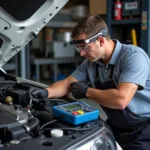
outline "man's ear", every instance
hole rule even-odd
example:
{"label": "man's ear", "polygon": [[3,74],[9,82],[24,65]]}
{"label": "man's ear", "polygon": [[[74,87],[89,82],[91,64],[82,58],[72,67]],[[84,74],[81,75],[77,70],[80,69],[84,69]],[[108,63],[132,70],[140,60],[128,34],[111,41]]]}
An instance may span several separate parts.
{"label": "man's ear", "polygon": [[100,36],[99,35],[98,39],[100,43],[100,46],[103,46],[104,44],[104,37]]}

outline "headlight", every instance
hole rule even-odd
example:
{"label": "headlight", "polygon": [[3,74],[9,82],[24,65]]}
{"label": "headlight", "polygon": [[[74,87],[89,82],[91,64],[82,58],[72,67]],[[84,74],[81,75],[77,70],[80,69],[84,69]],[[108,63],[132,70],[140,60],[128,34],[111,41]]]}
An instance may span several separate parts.
{"label": "headlight", "polygon": [[80,142],[75,145],[74,145],[68,149],[66,150],[115,150],[117,149],[115,140],[108,130],[104,127],[102,127],[100,131],[99,129],[99,131],[84,139]]}

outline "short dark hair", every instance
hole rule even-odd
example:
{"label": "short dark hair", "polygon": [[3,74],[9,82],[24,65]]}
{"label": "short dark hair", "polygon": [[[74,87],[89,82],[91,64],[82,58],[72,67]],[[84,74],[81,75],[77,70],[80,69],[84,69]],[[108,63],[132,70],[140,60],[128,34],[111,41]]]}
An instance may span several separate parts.
{"label": "short dark hair", "polygon": [[[87,17],[85,17],[79,21],[75,27],[74,28],[72,32],[72,38],[76,38],[77,37],[81,34],[84,33],[88,36],[88,38],[92,36],[97,33],[100,29],[105,28],[108,30],[107,24],[105,22],[100,16],[101,15],[91,15]],[[106,39],[110,39],[110,36],[108,31],[108,36],[107,34]]]}

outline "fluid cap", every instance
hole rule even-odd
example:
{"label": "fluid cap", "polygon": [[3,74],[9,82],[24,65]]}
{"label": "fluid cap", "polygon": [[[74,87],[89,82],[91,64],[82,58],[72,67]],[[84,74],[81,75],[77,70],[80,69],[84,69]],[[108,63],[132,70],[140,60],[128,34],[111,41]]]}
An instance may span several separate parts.
{"label": "fluid cap", "polygon": [[51,136],[54,137],[62,137],[63,135],[63,130],[58,129],[55,129],[51,130]]}

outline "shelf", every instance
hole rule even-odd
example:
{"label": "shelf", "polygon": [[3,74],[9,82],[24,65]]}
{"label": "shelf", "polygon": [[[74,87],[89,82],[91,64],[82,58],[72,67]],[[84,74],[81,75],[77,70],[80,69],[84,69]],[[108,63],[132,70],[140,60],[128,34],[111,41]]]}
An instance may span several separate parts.
{"label": "shelf", "polygon": [[[126,42],[126,39],[129,39],[128,34],[126,31],[127,30],[132,28],[132,27],[136,29],[138,33],[137,32],[138,43],[140,47],[144,49],[146,53],[150,56],[150,36],[150,31],[149,33],[150,27],[150,16],[148,12],[149,12],[150,8],[150,0],[139,0],[140,6],[140,17],[134,17],[130,19],[118,20],[113,20],[112,15],[114,8],[114,4],[115,0],[107,0],[107,14],[106,21],[109,31],[111,37],[119,35],[121,33],[122,34],[121,37],[118,36],[119,40],[124,40],[120,42]],[[115,30],[119,27],[120,30],[117,33],[117,30]],[[126,32],[126,35],[122,35],[125,33],[122,33],[125,32]],[[120,31],[122,30],[123,32],[121,32]],[[125,28],[126,30],[124,30]]]}
{"label": "shelf", "polygon": [[119,20],[112,20],[111,23],[113,25],[124,25],[127,24],[125,25],[130,24],[136,24],[141,23],[141,19],[139,18],[137,19],[133,19]]}
{"label": "shelf", "polygon": [[66,21],[50,21],[45,27],[59,28],[73,28],[76,24],[76,22],[70,21],[72,22]]}
{"label": "shelf", "polygon": [[58,64],[61,64],[74,63],[76,67],[78,66],[81,61],[83,61],[83,58],[81,57],[64,57],[60,58],[38,58],[31,60],[31,64],[36,66],[36,81],[40,82],[40,65],[53,65],[54,67],[54,81],[57,81],[58,68]]}
{"label": "shelf", "polygon": [[83,58],[81,57],[61,57],[63,58],[59,57],[61,58],[38,58],[31,60],[31,64],[38,65],[54,64],[61,64],[68,63],[77,62],[83,60]]}

